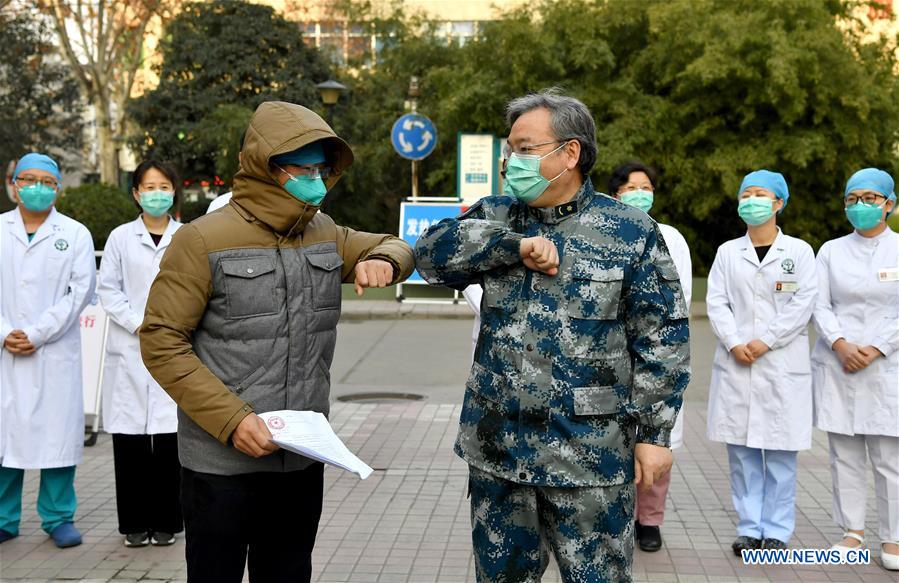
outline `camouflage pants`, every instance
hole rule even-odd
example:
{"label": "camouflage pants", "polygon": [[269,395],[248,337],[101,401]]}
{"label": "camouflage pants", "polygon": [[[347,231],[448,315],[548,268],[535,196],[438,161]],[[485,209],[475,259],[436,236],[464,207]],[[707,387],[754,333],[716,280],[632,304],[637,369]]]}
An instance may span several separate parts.
{"label": "camouflage pants", "polygon": [[583,583],[630,582],[634,546],[633,517],[635,491],[632,483],[606,487],[535,487],[508,481],[470,466],[469,488],[471,500],[472,536],[478,583],[538,583],[549,561],[548,550],[552,550],[565,583]]}

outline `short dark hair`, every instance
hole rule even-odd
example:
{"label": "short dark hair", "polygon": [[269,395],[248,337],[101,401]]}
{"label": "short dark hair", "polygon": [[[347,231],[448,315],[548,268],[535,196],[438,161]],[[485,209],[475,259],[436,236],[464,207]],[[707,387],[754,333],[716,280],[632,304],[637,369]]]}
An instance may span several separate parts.
{"label": "short dark hair", "polygon": [[650,181],[654,189],[658,187],[658,172],[653,168],[646,165],[639,161],[630,161],[615,168],[608,182],[608,195],[615,196],[621,187],[628,182],[630,174],[636,172],[642,172],[646,174]]}
{"label": "short dark hair", "polygon": [[132,173],[131,182],[132,190],[138,190],[144,176],[148,170],[155,169],[162,173],[173,185],[174,189],[174,202],[173,207],[177,208],[181,200],[182,192],[182,185],[180,177],[174,166],[170,163],[152,159],[141,162]]}
{"label": "short dark hair", "polygon": [[584,179],[588,176],[596,162],[597,152],[595,123],[589,110],[584,103],[572,97],[563,94],[561,89],[555,87],[514,99],[507,104],[507,124],[511,127],[519,117],[533,110],[544,108],[550,112],[552,131],[557,139],[564,142],[577,139],[581,147],[578,165]]}

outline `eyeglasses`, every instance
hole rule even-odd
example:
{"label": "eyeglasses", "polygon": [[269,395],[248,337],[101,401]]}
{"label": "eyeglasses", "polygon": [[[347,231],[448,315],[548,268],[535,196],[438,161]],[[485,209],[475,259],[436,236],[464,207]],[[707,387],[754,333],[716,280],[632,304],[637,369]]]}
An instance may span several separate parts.
{"label": "eyeglasses", "polygon": [[619,190],[619,195],[628,192],[632,192],[638,190],[642,190],[650,192],[654,192],[654,188],[650,185],[643,187],[632,185],[628,185],[626,186],[622,186]]}
{"label": "eyeglasses", "polygon": [[323,180],[327,180],[331,175],[333,171],[331,167],[326,166],[305,165],[301,166],[295,166],[298,170],[296,174],[292,174],[279,166],[278,167],[281,171],[292,177],[299,176],[314,178],[320,178]]}
{"label": "eyeglasses", "polygon": [[17,177],[14,182],[17,187],[23,188],[32,186],[39,183],[43,185],[54,189],[58,189],[58,182],[52,178],[39,178],[29,175]]}
{"label": "eyeglasses", "polygon": [[548,145],[562,143],[569,140],[555,140],[542,143],[526,145],[521,146],[514,150],[508,140],[504,145],[502,151],[503,160],[508,160],[512,153],[520,155],[531,155],[533,151]]}
{"label": "eyeglasses", "polygon": [[872,205],[877,204],[880,199],[886,200],[886,197],[882,195],[874,193],[865,193],[861,195],[850,194],[844,198],[845,206],[852,206],[860,201],[865,204]]}

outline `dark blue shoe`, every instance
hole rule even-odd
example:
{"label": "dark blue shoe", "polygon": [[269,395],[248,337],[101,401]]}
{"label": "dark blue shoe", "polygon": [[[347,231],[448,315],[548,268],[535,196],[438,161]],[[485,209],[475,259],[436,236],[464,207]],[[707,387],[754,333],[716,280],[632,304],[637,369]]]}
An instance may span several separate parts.
{"label": "dark blue shoe", "polygon": [[7,541],[17,537],[19,534],[14,534],[5,530],[0,529],[0,544]]}
{"label": "dark blue shoe", "polygon": [[58,548],[65,548],[77,546],[82,543],[82,536],[73,523],[63,523],[55,528],[50,534],[51,537]]}

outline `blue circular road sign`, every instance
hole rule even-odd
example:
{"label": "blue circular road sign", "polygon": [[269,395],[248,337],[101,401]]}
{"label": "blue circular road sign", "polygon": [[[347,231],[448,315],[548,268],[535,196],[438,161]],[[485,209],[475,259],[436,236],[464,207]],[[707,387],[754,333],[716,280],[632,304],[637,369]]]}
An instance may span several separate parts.
{"label": "blue circular road sign", "polygon": [[432,153],[436,145],[437,139],[437,130],[432,121],[423,115],[413,113],[402,116],[394,123],[391,134],[391,139],[393,146],[399,155],[410,160],[422,160]]}

